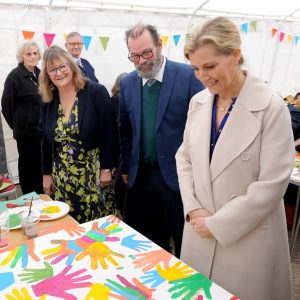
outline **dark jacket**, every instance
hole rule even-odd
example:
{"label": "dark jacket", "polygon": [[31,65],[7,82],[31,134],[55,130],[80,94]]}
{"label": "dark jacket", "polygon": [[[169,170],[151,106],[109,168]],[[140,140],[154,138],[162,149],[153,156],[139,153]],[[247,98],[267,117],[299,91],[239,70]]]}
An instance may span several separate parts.
{"label": "dark jacket", "polygon": [[296,140],[300,138],[300,110],[293,105],[292,104],[288,104],[288,108],[290,112],[292,125],[293,134],[294,136],[294,140]]}
{"label": "dark jacket", "polygon": [[1,114],[0,112],[0,175],[7,173],[8,169],[7,168],[7,161],[5,147],[4,137],[2,125]]}
{"label": "dark jacket", "polygon": [[38,78],[40,71],[36,66],[35,71],[37,78],[34,77],[32,73],[27,70],[22,63],[19,63],[17,68],[13,69],[8,75],[5,82],[1,101],[2,109],[2,113],[5,119],[12,130],[15,138],[20,135],[31,135],[29,136],[38,135],[38,125],[40,113],[40,108],[41,98],[38,92]]}
{"label": "dark jacket", "polygon": [[91,81],[98,82],[98,80],[95,75],[95,71],[91,64],[88,61],[88,60],[82,58],[80,59],[83,66],[84,67],[79,66],[79,67],[84,75],[88,77]]}
{"label": "dark jacket", "polygon": [[[83,143],[83,148],[87,151],[96,148],[100,148],[100,164],[102,169],[111,169],[117,166],[119,154],[118,151],[118,137],[116,124],[108,92],[104,86],[91,81],[87,81],[85,87],[77,93],[78,99],[78,112],[79,134],[79,138]],[[54,137],[54,131],[58,115],[59,96],[58,92],[54,97],[53,101],[49,103],[42,103],[40,129],[40,134],[42,146],[42,164],[43,174],[52,174],[52,157],[55,148]]]}
{"label": "dark jacket", "polygon": [[[163,177],[169,188],[175,191],[179,192],[179,187],[176,168],[175,155],[183,140],[183,134],[185,126],[190,99],[197,93],[204,88],[201,82],[196,79],[194,72],[190,65],[170,61],[166,60],[165,68],[161,88],[157,113],[155,139],[156,150],[159,167]],[[122,174],[128,174],[128,187],[131,188],[135,181],[138,170],[140,157],[141,139],[141,125],[142,111],[141,107],[142,91],[142,80],[138,75],[136,71],[133,71],[120,80],[120,134],[122,162]]]}

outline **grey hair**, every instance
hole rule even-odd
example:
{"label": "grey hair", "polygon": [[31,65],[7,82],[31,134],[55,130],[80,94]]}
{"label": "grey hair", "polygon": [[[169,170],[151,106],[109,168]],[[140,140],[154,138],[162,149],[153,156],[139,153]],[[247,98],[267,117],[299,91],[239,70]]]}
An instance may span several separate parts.
{"label": "grey hair", "polygon": [[130,38],[135,39],[142,35],[143,32],[145,31],[149,31],[155,45],[157,45],[160,40],[160,39],[159,35],[155,26],[147,24],[139,23],[137,23],[137,24],[125,31],[125,39],[127,46],[128,44],[128,39]]}
{"label": "grey hair", "polygon": [[18,48],[18,50],[16,56],[18,63],[23,63],[24,61],[23,54],[29,49],[31,49],[34,45],[37,49],[37,51],[39,55],[39,61],[42,57],[42,54],[38,45],[35,41],[27,40]]}

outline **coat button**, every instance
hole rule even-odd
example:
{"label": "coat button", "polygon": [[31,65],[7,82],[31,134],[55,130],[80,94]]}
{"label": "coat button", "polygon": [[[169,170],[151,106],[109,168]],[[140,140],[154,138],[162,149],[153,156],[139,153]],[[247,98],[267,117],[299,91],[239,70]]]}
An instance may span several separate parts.
{"label": "coat button", "polygon": [[250,159],[250,155],[246,152],[243,152],[241,155],[241,159],[245,161],[246,161]]}

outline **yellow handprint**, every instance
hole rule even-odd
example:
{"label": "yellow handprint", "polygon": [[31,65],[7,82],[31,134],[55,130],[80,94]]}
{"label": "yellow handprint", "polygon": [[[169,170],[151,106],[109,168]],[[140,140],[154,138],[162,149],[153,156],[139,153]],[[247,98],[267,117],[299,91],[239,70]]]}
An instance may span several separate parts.
{"label": "yellow handprint", "polygon": [[192,273],[195,273],[195,270],[194,270],[187,265],[183,263],[180,261],[176,262],[174,265],[168,268],[164,269],[159,265],[156,266],[158,272],[160,276],[164,278],[165,280],[170,281],[176,280],[188,277],[192,275]]}
{"label": "yellow handprint", "polygon": [[111,290],[110,288],[102,284],[98,283],[94,283],[91,287],[89,293],[86,295],[85,300],[108,300],[110,295],[109,294]]}
{"label": "yellow handprint", "polygon": [[109,267],[108,266],[105,260],[107,260],[115,266],[118,266],[118,263],[112,257],[112,255],[119,257],[124,258],[124,255],[117,253],[113,251],[103,243],[101,242],[95,242],[82,251],[76,258],[77,262],[86,256],[90,256],[91,264],[91,268],[94,270],[98,268],[98,259],[103,269],[107,269]]}
{"label": "yellow handprint", "polygon": [[[5,295],[8,300],[31,300],[35,299],[31,297],[27,289],[22,287],[20,291],[16,289],[12,289],[12,291],[11,291],[13,295],[5,294],[7,295]],[[43,296],[39,298],[39,300],[43,300],[46,299],[46,295],[43,295]]]}

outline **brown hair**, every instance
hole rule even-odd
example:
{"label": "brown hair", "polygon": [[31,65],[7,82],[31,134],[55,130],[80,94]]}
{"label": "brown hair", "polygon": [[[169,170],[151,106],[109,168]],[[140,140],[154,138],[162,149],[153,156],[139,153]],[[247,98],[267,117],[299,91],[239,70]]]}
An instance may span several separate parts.
{"label": "brown hair", "polygon": [[[193,30],[192,34],[187,36],[186,43],[184,49],[184,54],[187,59],[189,59],[189,55],[195,52],[199,48],[206,45],[214,45],[218,53],[225,55],[230,55],[234,49],[240,49],[241,43],[241,38],[238,30],[236,25],[232,21],[225,17],[217,17],[207,21],[204,24],[200,25]],[[239,62],[240,66],[244,61],[242,55]]]}
{"label": "brown hair", "polygon": [[125,39],[128,46],[128,39],[130,38],[135,39],[141,36],[144,31],[149,31],[155,45],[157,46],[160,40],[160,39],[159,35],[155,26],[147,24],[139,23],[137,24],[125,31]]}
{"label": "brown hair", "polygon": [[87,80],[87,78],[82,75],[81,71],[70,55],[65,50],[58,46],[52,46],[44,52],[43,58],[43,62],[41,72],[39,76],[39,93],[41,94],[42,98],[45,103],[52,102],[54,93],[57,89],[56,86],[52,83],[51,79],[47,72],[47,68],[56,60],[60,60],[63,61],[69,65],[70,69],[73,73],[73,80],[77,90],[83,89]]}
{"label": "brown hair", "polygon": [[128,73],[124,72],[124,73],[119,74],[116,79],[114,84],[111,90],[112,94],[112,96],[118,96],[119,92],[119,86],[121,78],[125,77]]}

